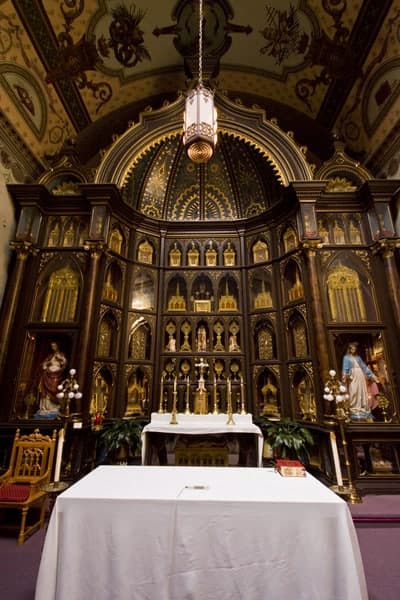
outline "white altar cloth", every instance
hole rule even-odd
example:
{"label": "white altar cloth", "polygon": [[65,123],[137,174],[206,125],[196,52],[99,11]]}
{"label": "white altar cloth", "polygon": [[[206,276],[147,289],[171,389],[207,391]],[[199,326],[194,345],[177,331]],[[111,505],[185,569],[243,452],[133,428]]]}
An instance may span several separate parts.
{"label": "white altar cloth", "polygon": [[247,414],[243,415],[234,413],[233,417],[235,425],[227,425],[228,415],[221,413],[217,415],[209,414],[205,415],[201,415],[178,413],[177,418],[178,424],[170,425],[171,413],[152,413],[151,418],[151,422],[145,426],[142,432],[142,464],[145,464],[148,446],[148,433],[152,432],[157,433],[197,435],[248,433],[255,435],[257,439],[257,456],[258,466],[262,466],[263,435],[259,427],[252,422],[252,414]]}
{"label": "white altar cloth", "polygon": [[347,504],[309,474],[303,478],[283,478],[271,469],[208,467],[104,466],[97,468],[58,497],[51,516],[44,545],[36,588],[35,600],[218,600],[367,600],[366,585],[357,538]]}

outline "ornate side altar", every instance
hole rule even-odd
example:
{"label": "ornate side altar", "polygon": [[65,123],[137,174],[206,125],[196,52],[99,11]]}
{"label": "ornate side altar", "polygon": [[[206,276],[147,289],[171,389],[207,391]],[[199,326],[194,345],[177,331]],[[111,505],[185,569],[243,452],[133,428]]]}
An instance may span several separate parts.
{"label": "ornate side altar", "polygon": [[142,435],[142,464],[161,464],[195,466],[217,465],[236,466],[262,466],[262,459],[263,437],[261,430],[253,423],[251,414],[234,414],[229,425],[230,416],[224,413],[199,415],[179,413],[176,416],[176,423],[171,423],[172,419],[171,413],[152,413],[151,421],[144,429]]}

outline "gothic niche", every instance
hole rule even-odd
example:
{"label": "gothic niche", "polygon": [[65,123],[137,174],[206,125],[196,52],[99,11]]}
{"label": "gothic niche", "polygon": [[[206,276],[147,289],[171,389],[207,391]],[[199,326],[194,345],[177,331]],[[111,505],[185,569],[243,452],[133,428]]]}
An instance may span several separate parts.
{"label": "gothic niche", "polygon": [[333,243],[337,245],[344,244],[346,240],[345,239],[345,231],[343,219],[339,217],[336,217],[333,223],[332,232]]}
{"label": "gothic niche", "polygon": [[288,325],[289,334],[290,356],[297,358],[306,358],[309,354],[307,330],[306,324],[301,314],[296,311],[290,318]]}
{"label": "gothic niche", "polygon": [[57,418],[60,405],[56,395],[58,391],[57,387],[64,378],[66,371],[74,365],[70,365],[71,350],[73,343],[72,337],[64,334],[45,334],[28,332],[22,350],[22,356],[20,372],[18,377],[17,392],[14,409],[15,415],[22,418],[31,418],[36,414],[38,418]]}
{"label": "gothic niche", "polygon": [[228,351],[231,352],[240,352],[240,344],[239,346],[240,338],[240,329],[239,325],[236,321],[232,321],[229,326],[229,336]]}
{"label": "gothic niche", "polygon": [[147,239],[143,241],[138,245],[137,254],[137,260],[142,263],[149,264],[153,264],[154,254],[154,248]]}
{"label": "gothic niche", "polygon": [[260,409],[260,414],[264,416],[278,418],[280,417],[280,404],[278,383],[276,375],[270,369],[264,369],[257,378],[257,397]]}
{"label": "gothic niche", "polygon": [[317,413],[313,380],[307,372],[303,368],[299,368],[294,375],[292,387],[294,396],[295,410],[295,414],[302,419],[316,422],[317,418]]}
{"label": "gothic niche", "polygon": [[251,249],[252,257],[252,262],[255,264],[263,262],[269,260],[269,251],[268,244],[263,240],[259,239],[253,244]]}
{"label": "gothic niche", "polygon": [[195,350],[198,352],[207,352],[209,349],[209,331],[207,322],[203,320],[198,322],[196,329],[196,346]]}
{"label": "gothic niche", "polygon": [[208,313],[213,311],[214,298],[212,284],[210,280],[206,275],[202,274],[195,279],[193,283],[191,299],[192,307],[193,312],[206,312]]}
{"label": "gothic niche", "polygon": [[90,401],[89,412],[93,416],[94,424],[98,421],[101,422],[101,420],[105,415],[112,412],[111,401],[111,395],[113,384],[113,376],[107,368],[103,367],[96,374],[92,381],[92,385]]}
{"label": "gothic niche", "polygon": [[230,276],[227,276],[222,278],[219,284],[218,289],[218,310],[221,312],[230,312],[238,310],[238,287],[236,282],[234,278]]}
{"label": "gothic niche", "polygon": [[224,266],[231,266],[229,267],[235,266],[236,262],[236,252],[234,248],[231,243],[232,242],[228,242],[223,252],[224,262]]}
{"label": "gothic niche", "polygon": [[115,355],[116,348],[117,322],[113,314],[109,310],[103,317],[100,322],[97,343],[97,356],[106,358],[114,357]]}
{"label": "gothic niche", "polygon": [[137,367],[131,371],[127,381],[127,399],[125,413],[124,417],[130,417],[143,414],[148,402],[149,380],[147,375],[144,369]]}
{"label": "gothic niche", "polygon": [[276,342],[275,335],[272,324],[266,321],[261,321],[256,324],[254,345],[256,350],[256,360],[272,360],[276,359]]}
{"label": "gothic niche", "polygon": [[209,241],[207,245],[207,248],[205,252],[205,256],[206,266],[210,266],[214,267],[217,266],[218,262],[218,254],[213,242]]}
{"label": "gothic niche", "polygon": [[292,302],[304,298],[304,291],[299,268],[296,262],[292,260],[287,263],[284,274],[285,289],[286,297],[288,302]]}
{"label": "gothic niche", "polygon": [[169,254],[169,266],[173,267],[177,267],[181,266],[182,256],[182,252],[180,244],[179,244],[175,240],[173,247],[170,249]]}
{"label": "gothic niche", "polygon": [[176,347],[176,326],[174,321],[170,320],[167,324],[165,328],[165,334],[164,338],[165,344],[165,350],[168,352],[175,352],[177,348]]}
{"label": "gothic niche", "polygon": [[122,233],[118,227],[114,227],[110,235],[109,244],[110,250],[120,255],[124,253],[125,247],[125,239]]}
{"label": "gothic niche", "polygon": [[67,222],[63,233],[62,244],[63,247],[69,247],[76,246],[78,239],[77,240],[78,222],[74,219],[72,219]]}
{"label": "gothic niche", "polygon": [[167,288],[167,310],[175,312],[185,312],[187,309],[187,291],[186,282],[183,277],[177,275],[170,279]]}
{"label": "gothic niche", "polygon": [[388,363],[384,343],[383,332],[367,333],[351,332],[347,331],[346,333],[339,333],[335,335],[335,349],[337,369],[341,373],[343,366],[343,357],[348,352],[349,344],[357,343],[357,353],[360,357],[368,369],[375,375],[374,379],[366,378],[366,383],[368,402],[368,407],[371,412],[374,421],[392,422],[396,418],[393,401],[394,397],[393,390],[393,384],[390,378],[391,369]]}
{"label": "gothic niche", "polygon": [[152,276],[147,272],[142,270],[137,272],[133,280],[131,296],[131,308],[137,310],[154,310],[155,305],[154,294],[154,284]]}
{"label": "gothic niche", "polygon": [[346,260],[347,256],[343,255],[332,262],[327,272],[326,281],[326,285],[330,315],[331,320],[337,322],[363,322],[376,319],[376,312],[372,295],[373,284],[366,275],[361,267],[356,267],[351,264],[351,260]]}
{"label": "gothic niche", "polygon": [[120,302],[122,286],[122,275],[120,267],[115,263],[111,263],[106,271],[105,278],[102,291],[102,300],[113,302],[115,303]]}
{"label": "gothic niche", "polygon": [[[50,274],[44,287],[45,291],[41,312],[40,320],[44,322],[75,322],[79,295],[81,284],[79,272],[69,264],[65,264]],[[48,274],[54,264],[50,263],[46,270]],[[38,290],[42,288],[41,281],[38,286]],[[44,277],[40,279],[43,281]]]}
{"label": "gothic niche", "polygon": [[298,243],[297,235],[295,231],[291,226],[287,227],[282,236],[282,240],[283,250],[286,254],[287,253],[296,248]]}
{"label": "gothic niche", "polygon": [[213,339],[214,340],[213,349],[214,352],[225,352],[225,334],[224,325],[221,320],[217,320],[214,324],[213,329],[214,334]]}
{"label": "gothic niche", "polygon": [[150,360],[152,336],[150,325],[144,318],[139,318],[133,325],[130,332],[129,338],[128,355],[128,359],[143,360]]}
{"label": "gothic niche", "polygon": [[190,267],[195,267],[199,265],[200,251],[197,243],[196,243],[192,241],[190,246],[187,252],[187,265]]}
{"label": "gothic niche", "polygon": [[273,304],[271,290],[271,286],[268,273],[261,271],[257,271],[252,280],[251,285],[251,292],[253,308],[255,310],[259,310],[264,309],[273,308]]}

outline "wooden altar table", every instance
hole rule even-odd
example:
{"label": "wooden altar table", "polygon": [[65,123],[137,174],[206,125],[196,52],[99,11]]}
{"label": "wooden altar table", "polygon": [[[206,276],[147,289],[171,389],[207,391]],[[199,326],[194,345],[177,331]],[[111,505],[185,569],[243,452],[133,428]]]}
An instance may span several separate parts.
{"label": "wooden altar table", "polygon": [[215,415],[211,414],[201,415],[178,413],[177,418],[178,424],[170,425],[171,413],[152,413],[151,421],[142,431],[142,464],[160,464],[159,459],[151,446],[151,439],[154,434],[161,434],[173,444],[172,440],[180,436],[196,436],[200,438],[209,437],[210,441],[218,436],[226,436],[229,444],[229,437],[240,444],[241,438],[254,446],[254,460],[252,466],[262,466],[263,435],[259,427],[252,423],[252,414],[233,414],[235,425],[227,425],[228,415],[222,413]]}
{"label": "wooden altar table", "polygon": [[94,470],[58,497],[50,519],[42,555],[36,590],[36,600],[185,600],[191,598],[205,600],[368,600],[365,578],[356,534],[347,504],[309,474],[303,478],[284,478],[271,469],[249,468],[125,466],[102,466]]}

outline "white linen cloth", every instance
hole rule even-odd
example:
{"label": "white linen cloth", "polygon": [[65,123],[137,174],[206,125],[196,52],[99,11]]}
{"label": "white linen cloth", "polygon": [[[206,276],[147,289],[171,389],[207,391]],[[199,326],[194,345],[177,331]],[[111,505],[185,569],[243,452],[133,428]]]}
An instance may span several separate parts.
{"label": "white linen cloth", "polygon": [[366,584],[356,535],[347,504],[309,474],[303,478],[284,478],[271,469],[208,467],[104,466],[97,468],[58,497],[53,510],[45,541],[36,588],[36,600],[210,600],[367,600]]}
{"label": "white linen cloth", "polygon": [[262,466],[262,456],[264,439],[260,428],[253,423],[251,414],[242,415],[237,413],[233,415],[235,425],[227,425],[228,415],[223,413],[216,415],[211,414],[201,415],[178,413],[177,418],[178,424],[170,425],[171,413],[152,413],[151,418],[151,422],[145,426],[142,432],[142,464],[146,464],[148,449],[148,434],[153,432],[156,433],[165,433],[171,435],[187,434],[188,435],[209,435],[224,434],[228,433],[233,434],[251,434],[256,436],[257,450],[257,460],[258,466]]}

